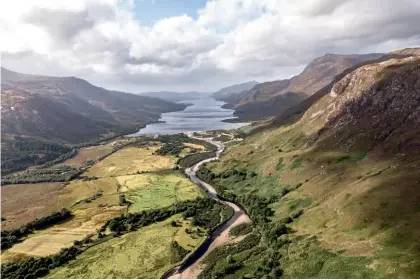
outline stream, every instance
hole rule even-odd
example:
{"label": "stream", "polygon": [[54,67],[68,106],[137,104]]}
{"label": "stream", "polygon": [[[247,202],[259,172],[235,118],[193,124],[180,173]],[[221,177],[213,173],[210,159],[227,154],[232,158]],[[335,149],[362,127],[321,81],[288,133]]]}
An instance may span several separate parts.
{"label": "stream", "polygon": [[166,272],[162,277],[163,278],[180,279],[195,279],[201,272],[204,268],[202,264],[200,264],[204,257],[215,248],[229,243],[238,242],[241,237],[233,239],[229,238],[229,231],[236,226],[243,223],[249,223],[252,221],[241,207],[234,203],[226,201],[219,197],[214,187],[198,178],[196,174],[202,164],[213,161],[218,160],[224,149],[222,142],[216,141],[209,139],[197,138],[190,135],[188,136],[192,138],[204,140],[218,147],[215,157],[203,160],[197,163],[191,167],[186,169],[185,172],[190,178],[195,183],[201,188],[205,190],[209,197],[234,209],[234,215],[229,220],[218,227],[194,252],[192,252],[182,264]]}

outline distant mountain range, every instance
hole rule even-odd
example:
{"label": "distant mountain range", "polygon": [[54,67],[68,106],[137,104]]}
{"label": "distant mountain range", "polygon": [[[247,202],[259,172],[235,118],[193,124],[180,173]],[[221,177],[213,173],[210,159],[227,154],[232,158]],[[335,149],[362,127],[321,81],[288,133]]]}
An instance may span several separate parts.
{"label": "distant mountain range", "polygon": [[73,77],[54,77],[22,74],[1,68],[2,86],[2,134],[35,137],[40,137],[46,139],[60,140],[72,143],[76,143],[118,131],[135,128],[157,120],[161,113],[177,110],[181,110],[186,106],[149,97],[109,90],[95,86],[84,80]]}
{"label": "distant mountain range", "polygon": [[211,93],[201,92],[192,91],[186,92],[180,92],[164,91],[160,91],[158,92],[149,92],[139,93],[138,95],[142,96],[146,96],[153,97],[172,102],[188,101],[189,100],[201,98],[201,97],[209,95]]}
{"label": "distant mountain range", "polygon": [[225,101],[228,103],[225,107],[235,109],[235,115],[242,120],[255,120],[278,115],[286,109],[297,104],[331,82],[334,77],[346,69],[358,63],[380,57],[382,54],[372,53],[374,54],[353,54],[349,55],[327,54],[312,61],[300,74],[289,79],[267,82],[254,85],[251,89],[247,90],[231,92],[231,94],[215,95],[217,99]]}
{"label": "distant mountain range", "polygon": [[[47,160],[49,150],[39,147],[47,147],[43,143],[47,141],[76,144],[104,138],[119,134],[133,132],[137,129],[149,123],[157,121],[161,113],[185,109],[186,105],[166,101],[156,98],[108,90],[95,86],[84,80],[73,77],[54,77],[22,74],[1,67],[1,102],[2,168],[9,158],[15,163],[8,165],[15,166],[16,161],[23,161],[27,163],[38,162],[40,158]],[[26,147],[28,142],[32,143],[30,148]],[[24,141],[25,145],[15,144]],[[21,149],[25,146],[26,151]]]}
{"label": "distant mountain range", "polygon": [[216,98],[217,99],[219,99],[230,98],[228,97],[251,89],[259,83],[255,81],[249,81],[251,82],[247,82],[230,86],[223,88],[212,94],[212,96]]}

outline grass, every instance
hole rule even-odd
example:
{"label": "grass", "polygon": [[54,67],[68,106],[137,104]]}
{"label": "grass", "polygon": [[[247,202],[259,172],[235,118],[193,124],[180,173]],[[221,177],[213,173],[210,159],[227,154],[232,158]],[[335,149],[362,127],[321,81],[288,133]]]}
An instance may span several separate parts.
{"label": "grass", "polygon": [[285,168],[285,164],[283,162],[283,158],[279,158],[278,162],[276,166],[276,170],[278,171],[282,169],[284,166]]}
{"label": "grass", "polygon": [[[281,195],[283,189],[303,183],[300,187],[289,192],[270,205],[275,212],[273,220],[280,221],[303,208],[304,213],[289,225],[294,232],[291,236],[306,234],[318,237],[320,241],[317,246],[327,252],[343,251],[341,257],[359,257],[360,259],[341,260],[326,262],[325,271],[318,270],[315,277],[344,277],[357,267],[365,267],[366,258],[371,258],[370,263],[377,277],[419,278],[420,274],[420,241],[420,229],[418,223],[420,215],[418,184],[420,178],[418,171],[419,161],[413,158],[406,162],[391,158],[385,158],[375,155],[375,150],[368,153],[362,149],[346,152],[326,146],[313,148],[305,144],[301,129],[302,123],[297,123],[253,135],[240,145],[230,148],[225,152],[219,161],[207,165],[216,175],[233,168],[254,171],[259,175],[251,179],[237,180],[233,177],[222,179],[218,183],[237,195],[255,194],[270,198],[276,195]],[[394,234],[402,231],[405,235],[410,236],[411,246],[403,246],[406,239],[400,236],[391,238]],[[294,261],[294,267],[301,261],[302,265],[296,272],[307,268],[303,258]],[[247,265],[240,270],[252,270],[252,264]],[[290,274],[283,277],[298,277],[297,274]],[[336,271],[334,267],[342,270],[342,274]],[[277,157],[281,148],[281,160]],[[354,273],[353,277],[363,277]],[[259,152],[249,153],[252,149]]]}
{"label": "grass", "polygon": [[334,253],[320,247],[315,239],[313,238],[302,236],[298,236],[282,248],[281,252],[285,253],[283,258],[281,258],[281,264],[284,271],[283,278],[375,278],[375,271],[366,266],[372,262],[372,259],[367,257],[349,257]]}
{"label": "grass", "polygon": [[296,158],[292,163],[290,167],[291,170],[296,169],[302,167],[302,163],[303,159],[301,158]]}
{"label": "grass", "polygon": [[131,203],[129,207],[129,212],[138,212],[142,210],[165,207],[170,205],[177,201],[192,199],[202,195],[196,185],[186,178],[179,172],[175,171],[167,171],[169,172],[152,173],[148,173],[136,175],[119,176],[117,179],[120,186],[120,192],[125,194],[126,199]]}
{"label": "grass", "polygon": [[103,156],[104,156],[112,152],[113,148],[111,144],[107,144],[105,145],[101,145],[83,148],[79,150],[77,154],[72,158],[65,161],[64,160],[64,164],[69,165],[73,167],[80,167],[85,166],[88,161],[91,160],[96,160]]}
{"label": "grass", "polygon": [[116,217],[125,212],[125,207],[116,206],[108,207],[102,207],[92,206],[91,208],[77,209],[72,212],[73,218],[67,221],[44,230],[38,231],[30,235],[21,243],[15,245],[2,253],[2,262],[13,261],[16,257],[25,258],[29,256],[45,256],[57,253],[62,248],[70,247],[75,240],[81,240],[90,234],[95,235],[97,230],[108,220],[113,217]]}
{"label": "grass", "polygon": [[[75,207],[80,208],[80,207],[89,208],[100,205],[119,205],[118,192],[117,194],[118,184],[116,178],[99,178],[101,179],[88,181],[80,180],[76,180],[72,181],[64,188],[60,191],[59,195],[59,199],[58,206],[62,208],[71,208]],[[101,197],[93,201],[88,205],[85,203],[79,203],[93,196],[99,192],[103,193]]]}
{"label": "grass", "polygon": [[83,175],[90,177],[105,177],[118,176],[130,174],[135,174],[138,172],[145,172],[166,170],[173,168],[176,158],[167,156],[153,155],[153,152],[159,148],[157,145],[153,147],[127,147],[120,150],[98,163],[97,163],[90,168]]}
{"label": "grass", "polygon": [[64,187],[64,183],[39,183],[35,184],[18,184],[1,187],[1,212],[2,218],[6,218],[6,221],[1,222],[2,230],[8,230],[17,228],[37,218],[41,218],[50,214],[54,211],[60,209],[58,205],[59,198],[59,194]]}
{"label": "grass", "polygon": [[[171,254],[169,249],[172,241],[176,241],[179,245],[188,250],[193,250],[204,240],[203,236],[199,237],[185,233],[186,229],[193,232],[198,229],[190,225],[190,222],[182,219],[179,214],[167,220],[110,240],[89,249],[65,266],[55,269],[48,274],[46,278],[141,278],[160,278],[164,272],[177,264],[172,262]],[[171,222],[176,220],[180,226],[176,227],[171,226]]]}

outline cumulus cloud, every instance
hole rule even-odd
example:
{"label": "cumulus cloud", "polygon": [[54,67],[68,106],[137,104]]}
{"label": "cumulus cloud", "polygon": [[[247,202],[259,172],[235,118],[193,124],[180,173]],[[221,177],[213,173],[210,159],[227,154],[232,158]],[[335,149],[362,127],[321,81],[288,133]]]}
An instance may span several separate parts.
{"label": "cumulus cloud", "polygon": [[79,76],[101,86],[136,92],[152,90],[192,90],[211,91],[223,86],[255,79],[261,81],[285,78],[297,73],[311,60],[326,53],[345,53],[386,52],[394,49],[420,45],[420,0],[310,0],[304,1],[282,0],[209,0],[205,7],[197,11],[197,18],[181,15],[162,19],[149,26],[141,25],[141,18],[135,18],[133,1],[110,0],[34,1],[16,0],[3,3],[0,15],[2,65],[21,72],[51,75]]}

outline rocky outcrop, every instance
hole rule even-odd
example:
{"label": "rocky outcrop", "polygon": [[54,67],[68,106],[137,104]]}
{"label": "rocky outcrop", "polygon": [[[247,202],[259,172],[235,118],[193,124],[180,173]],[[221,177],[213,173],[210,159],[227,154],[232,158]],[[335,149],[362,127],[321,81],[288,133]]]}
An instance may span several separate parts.
{"label": "rocky outcrop", "polygon": [[235,115],[244,120],[254,120],[266,117],[277,116],[287,109],[299,103],[329,84],[333,80],[335,76],[347,69],[357,64],[367,60],[376,59],[383,54],[347,55],[327,54],[314,60],[298,75],[290,79],[262,83],[255,86],[250,90],[230,100],[230,107],[235,109]]}
{"label": "rocky outcrop", "polygon": [[315,143],[319,146],[337,147],[346,151],[355,150],[369,151],[373,149],[377,154],[420,153],[420,56],[413,55],[405,58],[393,58],[383,61],[362,66],[349,73],[333,85],[330,93],[312,105],[300,120],[305,126],[305,132],[313,137],[311,143]]}

